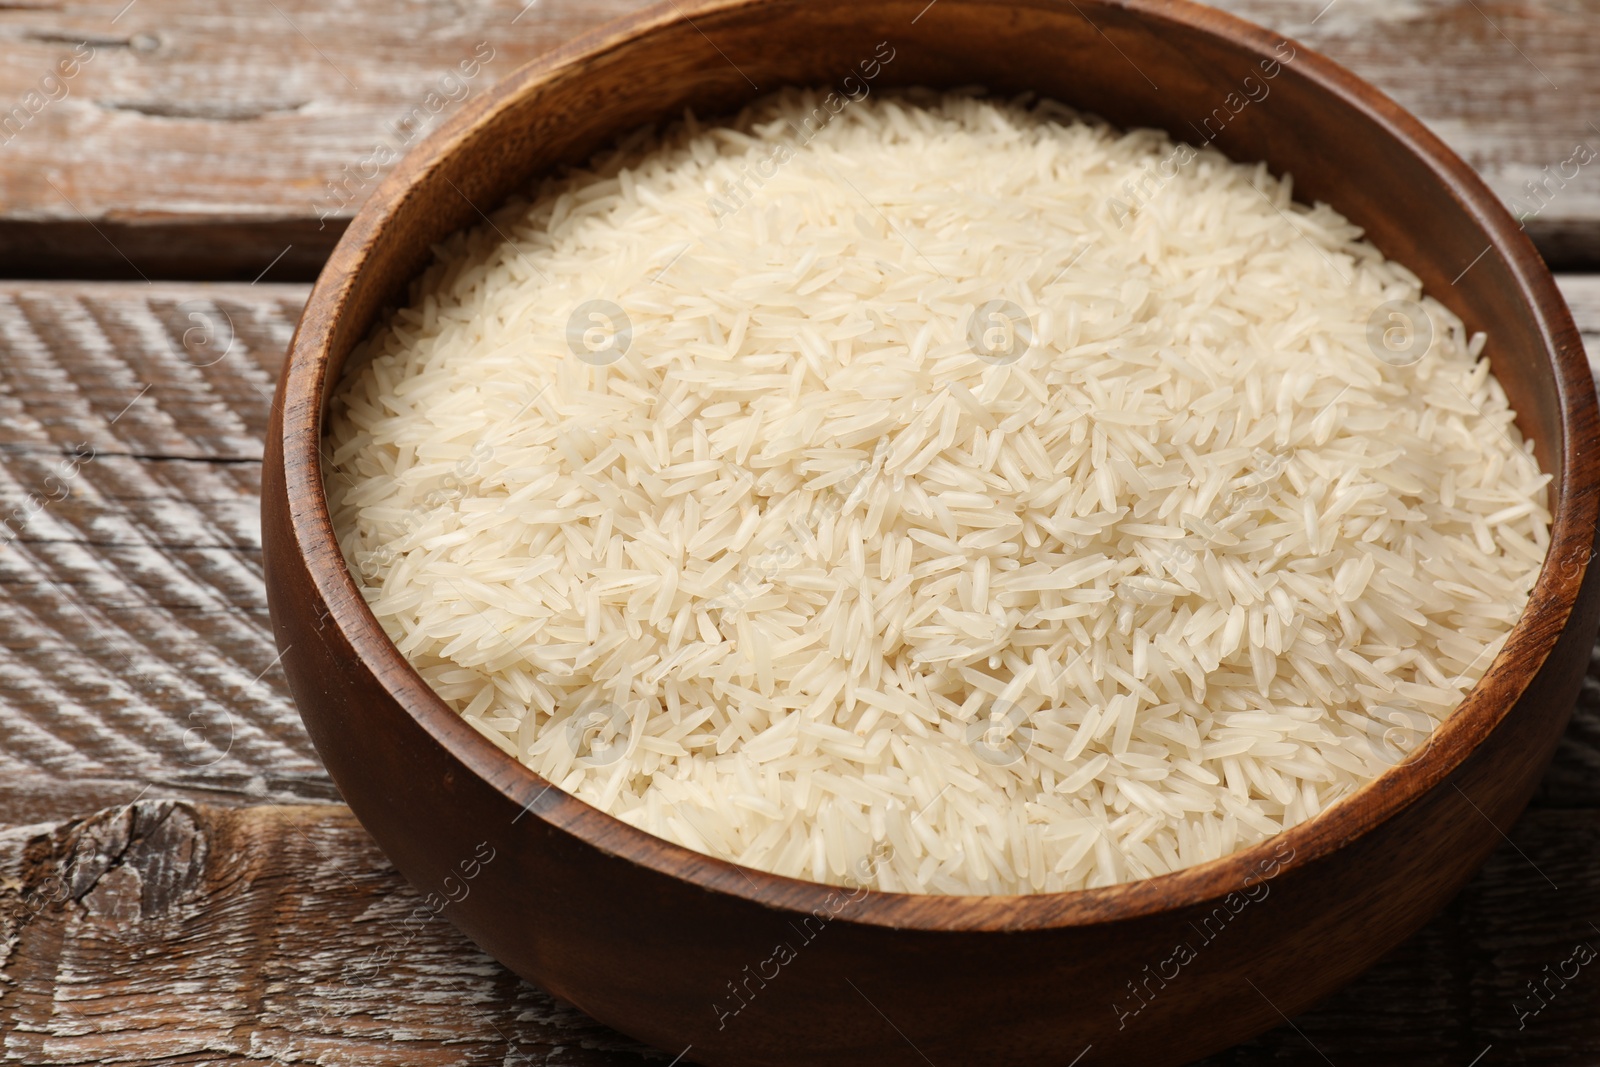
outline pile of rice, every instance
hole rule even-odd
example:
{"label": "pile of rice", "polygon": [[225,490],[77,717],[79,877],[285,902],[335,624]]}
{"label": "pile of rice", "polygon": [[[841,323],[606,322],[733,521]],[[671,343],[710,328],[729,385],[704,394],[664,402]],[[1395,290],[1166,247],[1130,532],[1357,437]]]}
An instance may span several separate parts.
{"label": "pile of rice", "polygon": [[[439,695],[495,744],[561,788],[637,827],[702,852],[795,877],[916,893],[1026,893],[1108,885],[1215,859],[1316,815],[1419,747],[1482,674],[1522,609],[1549,542],[1545,482],[1475,336],[1331,208],[1293,203],[1289,180],[1145,130],[1122,132],[1053,104],[916,93],[854,102],[819,130],[817,95],[791,91],[763,100],[729,125],[644,134],[445,244],[403,308],[359,352],[333,406],[327,486],[343,550],[384,628]],[[1391,359],[1382,307],[1414,301],[1424,350]]]}

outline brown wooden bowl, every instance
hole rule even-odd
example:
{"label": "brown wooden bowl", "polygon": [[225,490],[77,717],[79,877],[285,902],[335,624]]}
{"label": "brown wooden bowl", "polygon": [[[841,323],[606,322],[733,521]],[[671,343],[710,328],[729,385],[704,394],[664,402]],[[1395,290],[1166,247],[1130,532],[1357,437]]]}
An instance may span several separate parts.
{"label": "brown wooden bowl", "polygon": [[[620,1030],[705,1064],[1178,1064],[1272,1027],[1352,978],[1421,925],[1473,874],[1523,807],[1563,732],[1596,630],[1597,406],[1580,340],[1549,274],[1514,221],[1462,160],[1382,94],[1302,46],[1203,6],[1154,0],[671,0],[529,64],[462,112],[403,161],[357,214],[307,304],[274,405],[263,492],[266,579],[278,645],[307,728],[349,804],[403,873],[470,937],[513,970]],[[1318,818],[1225,859],[1140,882],[1060,895],[970,897],[860,894],[740,868],[644,834],[553,788],[466,726],[408,666],[365,605],[333,539],[318,457],[327,401],[350,351],[429,259],[431,245],[557,165],[581,161],[622,131],[681,113],[721,114],[784,84],[837,86],[886,41],[894,53],[874,85],[982,85],[1000,93],[1033,90],[1129,125],[1155,126],[1293,174],[1300,197],[1331,202],[1491,342],[1493,365],[1554,483],[1553,543],[1526,611],[1487,674],[1425,749]]]}

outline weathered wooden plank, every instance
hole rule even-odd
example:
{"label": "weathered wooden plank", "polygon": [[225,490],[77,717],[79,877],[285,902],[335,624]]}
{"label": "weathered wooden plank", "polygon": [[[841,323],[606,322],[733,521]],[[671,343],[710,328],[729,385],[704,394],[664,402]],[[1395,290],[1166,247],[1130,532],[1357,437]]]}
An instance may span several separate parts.
{"label": "weathered wooden plank", "polygon": [[636,0],[468,0],[376,7],[358,0],[215,4],[206,0],[105,0],[82,4],[25,3],[0,5],[0,226],[0,271],[27,276],[254,278],[279,256],[272,278],[312,277],[359,202],[396,157],[466,99],[547,49],[642,4]]}
{"label": "weathered wooden plank", "polygon": [[[227,807],[147,799],[67,823],[16,828],[0,834],[0,1060],[33,1064],[275,1061],[280,1063],[625,1065],[654,1055],[511,976],[473,947],[401,880],[342,805]],[[1532,811],[1452,906],[1355,984],[1288,1025],[1204,1062],[1207,1067],[1252,1067],[1288,1063],[1465,1065],[1492,1046],[1492,1063],[1592,1064],[1600,1054],[1592,1013],[1600,968],[1570,963],[1579,943],[1600,946],[1600,817],[1597,811]],[[1527,988],[1530,980],[1546,990],[1542,1010]],[[1241,981],[1240,996],[1260,996]]]}
{"label": "weathered wooden plank", "polygon": [[226,808],[147,800],[101,812],[80,822],[0,832],[0,1064],[332,1063],[360,1065],[528,1064],[585,1067],[667,1062],[507,973],[468,942],[402,881],[343,806]]}
{"label": "weathered wooden plank", "polygon": [[[388,7],[379,18],[362,0],[215,5],[201,0],[109,0],[69,5],[30,1],[0,7],[0,274],[39,276],[253,278],[273,263],[271,278],[311,278],[353,210],[395,158],[466,98],[542,51],[642,4],[640,0],[466,0]],[[1303,40],[1367,77],[1419,115],[1481,171],[1500,195],[1519,204],[1547,257],[1568,267],[1600,265],[1600,162],[1584,165],[1531,200],[1525,184],[1559,171],[1580,143],[1600,151],[1600,74],[1591,59],[1600,52],[1600,18],[1578,0],[1333,0],[1225,0],[1219,5]]]}
{"label": "weathered wooden plank", "polygon": [[272,386],[306,290],[301,286],[0,284],[0,649],[0,826],[130,800],[145,788],[182,789],[193,795],[327,799],[336,795],[316,760],[275,664],[259,555],[259,465]]}

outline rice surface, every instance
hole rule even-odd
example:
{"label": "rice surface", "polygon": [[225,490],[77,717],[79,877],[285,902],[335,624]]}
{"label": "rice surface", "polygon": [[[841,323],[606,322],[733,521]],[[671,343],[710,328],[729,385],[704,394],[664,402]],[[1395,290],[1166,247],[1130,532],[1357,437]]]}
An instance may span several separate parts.
{"label": "rice surface", "polygon": [[795,877],[918,893],[1028,893],[1107,885],[1215,859],[1311,817],[1418,749],[1482,674],[1524,606],[1549,542],[1545,483],[1475,335],[1331,208],[1294,203],[1289,180],[1143,129],[1125,133],[1051,103],[1002,103],[968,94],[872,95],[821,123],[817,94],[786,90],[728,123],[644,134],[445,243],[410,297],[353,358],[328,431],[327,489],[343,551],[380,623],[432,687],[486,737],[561,788],[641,829],[712,855]]}

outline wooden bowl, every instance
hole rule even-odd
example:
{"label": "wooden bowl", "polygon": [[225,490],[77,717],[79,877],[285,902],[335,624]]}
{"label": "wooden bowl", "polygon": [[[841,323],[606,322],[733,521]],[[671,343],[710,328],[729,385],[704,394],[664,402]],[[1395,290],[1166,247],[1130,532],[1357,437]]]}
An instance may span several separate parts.
{"label": "wooden bowl", "polygon": [[[1302,46],[1203,6],[1165,0],[671,0],[529,64],[471,105],[402,162],[360,211],[323,272],[306,307],[274,405],[263,494],[266,581],[282,660],[310,734],[349,804],[406,877],[471,938],[513,970],[627,1034],[704,1064],[1177,1064],[1277,1025],[1355,976],[1420,926],[1474,873],[1522,809],[1562,733],[1596,634],[1596,398],[1578,335],[1547,270],[1501,204],[1446,146],[1379,92]],[[1131,884],[1055,895],[966,897],[851,892],[736,867],[639,832],[556,789],[493,747],[437,698],[387,639],[347,572],[331,530],[319,456],[327,400],[349,352],[428,260],[430,245],[557,165],[581,161],[621,132],[692,109],[714,116],[785,84],[841,86],[884,42],[892,52],[873,85],[983,85],[1002,94],[1032,89],[1127,125],[1155,126],[1294,175],[1298,196],[1331,202],[1491,342],[1493,365],[1554,483],[1553,543],[1526,612],[1486,675],[1428,747],[1320,817],[1219,861]]]}

